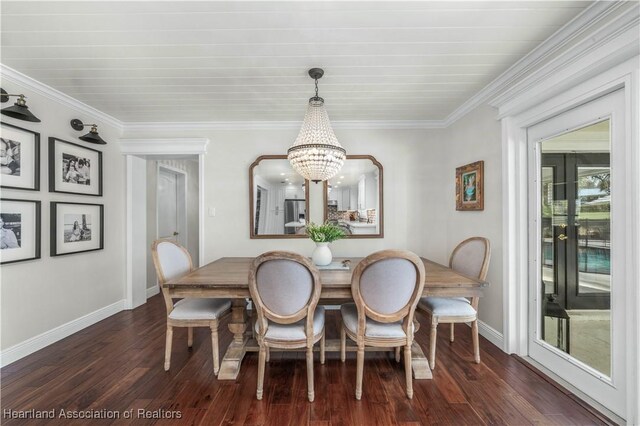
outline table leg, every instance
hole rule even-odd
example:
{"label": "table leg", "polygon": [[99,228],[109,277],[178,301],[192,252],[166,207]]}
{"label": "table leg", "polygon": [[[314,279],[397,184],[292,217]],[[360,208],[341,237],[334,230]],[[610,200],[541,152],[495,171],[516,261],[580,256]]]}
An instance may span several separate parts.
{"label": "table leg", "polygon": [[432,379],[433,377],[431,369],[429,367],[427,359],[422,350],[419,344],[414,341],[411,348],[412,356],[412,367],[415,379]]}
{"label": "table leg", "polygon": [[232,308],[231,319],[228,327],[233,335],[233,339],[228,348],[222,360],[218,376],[218,380],[235,380],[239,373],[242,360],[246,352],[246,345],[248,338],[245,334],[247,327],[246,301],[243,297],[242,299],[234,299],[232,302]]}

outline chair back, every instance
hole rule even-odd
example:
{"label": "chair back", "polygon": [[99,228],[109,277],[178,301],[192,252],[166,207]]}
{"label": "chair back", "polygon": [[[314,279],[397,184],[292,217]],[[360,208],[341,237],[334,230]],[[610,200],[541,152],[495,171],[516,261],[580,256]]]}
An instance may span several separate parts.
{"label": "chair back", "polygon": [[403,326],[405,333],[412,322],[415,309],[424,289],[425,271],[423,261],[414,253],[402,250],[383,250],[370,255],[358,263],[353,273],[351,286],[358,313],[358,328],[363,334],[367,317],[379,322],[387,323],[394,322],[404,319]]}
{"label": "chair back", "polygon": [[453,251],[450,258],[449,267],[454,270],[470,277],[484,281],[487,275],[491,254],[490,243],[488,239],[483,237],[471,237],[461,242]]}
{"label": "chair back", "polygon": [[159,285],[164,298],[168,313],[173,310],[173,300],[169,297],[167,289],[163,288],[163,284],[175,278],[177,278],[193,270],[193,265],[191,257],[187,249],[172,241],[168,240],[157,240],[153,242],[151,249],[153,261],[158,278]]}
{"label": "chair back", "polygon": [[268,326],[268,320],[281,324],[290,324],[307,317],[307,330],[312,330],[313,314],[319,300],[321,287],[318,269],[307,258],[295,253],[284,251],[273,251],[262,254],[254,260],[249,272],[249,287],[251,296],[257,311],[259,324],[259,334],[264,334]]}

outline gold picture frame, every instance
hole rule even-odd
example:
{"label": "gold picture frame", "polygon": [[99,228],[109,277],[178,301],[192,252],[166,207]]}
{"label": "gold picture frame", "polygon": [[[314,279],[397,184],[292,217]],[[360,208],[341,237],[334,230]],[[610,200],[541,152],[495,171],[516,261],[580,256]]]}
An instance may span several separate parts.
{"label": "gold picture frame", "polygon": [[484,210],[484,161],[479,161],[456,168],[456,210],[461,211],[479,211]]}

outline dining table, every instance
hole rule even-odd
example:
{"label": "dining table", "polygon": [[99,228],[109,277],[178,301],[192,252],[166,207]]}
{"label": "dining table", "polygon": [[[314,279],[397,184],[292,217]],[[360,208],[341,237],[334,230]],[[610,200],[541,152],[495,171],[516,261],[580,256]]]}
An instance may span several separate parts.
{"label": "dining table", "polygon": [[[254,257],[222,257],[178,278],[168,281],[163,285],[172,298],[232,298],[231,316],[228,327],[233,337],[222,360],[218,376],[218,380],[235,380],[239,373],[244,356],[248,352],[258,352],[259,346],[253,335],[247,310],[250,299],[249,282],[249,273]],[[422,296],[455,297],[481,297],[488,283],[455,271],[448,267],[422,257],[425,268],[425,284]],[[321,290],[320,301],[327,304],[348,300],[352,300],[351,285],[352,273],[361,258],[356,257],[350,258],[334,258],[334,262],[348,261],[349,269],[320,269]],[[412,348],[412,366],[415,379],[432,379],[432,374],[425,356],[420,346],[414,341]],[[339,339],[326,339],[326,351],[340,351]],[[351,343],[347,346],[347,351],[356,351],[357,347]],[[385,352],[390,348],[366,348],[367,351],[380,350]]]}

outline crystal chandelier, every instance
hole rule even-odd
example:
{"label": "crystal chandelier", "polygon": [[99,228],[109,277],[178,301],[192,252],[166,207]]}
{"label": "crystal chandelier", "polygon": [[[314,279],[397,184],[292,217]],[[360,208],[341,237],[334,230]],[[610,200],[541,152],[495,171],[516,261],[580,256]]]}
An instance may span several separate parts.
{"label": "crystal chandelier", "polygon": [[342,166],[346,157],[346,151],[339,143],[332,129],[324,103],[324,99],[318,96],[318,80],[323,76],[324,72],[321,68],[314,68],[309,70],[309,76],[315,80],[315,96],[310,98],[302,127],[295,142],[288,150],[288,158],[294,170],[303,177],[316,183],[328,180],[338,173]]}

